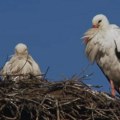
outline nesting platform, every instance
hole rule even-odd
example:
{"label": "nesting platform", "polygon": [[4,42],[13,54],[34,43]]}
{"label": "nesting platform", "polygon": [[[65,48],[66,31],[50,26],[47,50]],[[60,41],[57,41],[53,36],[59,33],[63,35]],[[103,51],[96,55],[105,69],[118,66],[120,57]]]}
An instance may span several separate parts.
{"label": "nesting platform", "polygon": [[74,76],[69,79],[56,82],[51,82],[48,80],[40,80],[33,78],[20,80],[16,82],[16,81],[7,80],[3,82],[0,82],[0,120],[120,120],[120,101],[119,97],[113,98],[108,94],[103,92],[98,92],[94,90],[85,84],[83,83],[82,78],[81,78]]}

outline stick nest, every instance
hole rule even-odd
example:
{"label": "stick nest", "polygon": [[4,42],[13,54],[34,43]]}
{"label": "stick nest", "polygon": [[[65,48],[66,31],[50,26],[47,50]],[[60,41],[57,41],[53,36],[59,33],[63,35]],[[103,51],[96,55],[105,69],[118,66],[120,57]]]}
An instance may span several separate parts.
{"label": "stick nest", "polygon": [[0,82],[0,120],[120,120],[120,101],[119,97],[113,98],[108,94],[103,92],[98,92],[89,87],[81,81],[83,79],[75,76],[70,79],[57,82],[51,82],[44,80],[39,80],[34,78],[30,79],[26,79],[20,80],[17,82],[8,80],[3,82]]}

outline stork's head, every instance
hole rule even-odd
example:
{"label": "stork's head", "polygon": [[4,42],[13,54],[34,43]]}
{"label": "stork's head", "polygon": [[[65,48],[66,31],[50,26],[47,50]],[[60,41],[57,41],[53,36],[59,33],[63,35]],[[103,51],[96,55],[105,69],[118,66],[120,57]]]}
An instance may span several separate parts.
{"label": "stork's head", "polygon": [[109,24],[109,22],[106,16],[102,14],[99,14],[95,16],[95,18],[94,16],[92,21],[93,27],[94,28],[104,28],[108,26]]}
{"label": "stork's head", "polygon": [[26,45],[22,43],[20,43],[16,45],[15,49],[15,53],[18,55],[28,55],[28,50]]}

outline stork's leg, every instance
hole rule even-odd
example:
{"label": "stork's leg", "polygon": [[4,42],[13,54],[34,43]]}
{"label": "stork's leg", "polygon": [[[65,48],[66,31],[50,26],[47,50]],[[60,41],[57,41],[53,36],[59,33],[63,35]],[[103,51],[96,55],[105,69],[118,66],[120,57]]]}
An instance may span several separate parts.
{"label": "stork's leg", "polygon": [[114,80],[110,80],[111,89],[111,93],[114,98],[115,96],[115,89],[113,81]]}

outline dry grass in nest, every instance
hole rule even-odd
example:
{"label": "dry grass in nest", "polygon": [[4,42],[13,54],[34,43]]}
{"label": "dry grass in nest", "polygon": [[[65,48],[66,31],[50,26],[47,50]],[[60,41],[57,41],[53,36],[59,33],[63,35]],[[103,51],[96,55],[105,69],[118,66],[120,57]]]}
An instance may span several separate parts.
{"label": "dry grass in nest", "polygon": [[109,94],[101,92],[98,92],[94,90],[82,82],[82,78],[74,76],[75,77],[70,77],[72,78],[68,80],[64,80],[57,82],[52,82],[44,80],[39,80],[34,78],[30,79],[26,79],[20,80],[17,82],[12,81],[8,80],[9,81],[0,82],[0,120],[120,120],[120,102],[119,97],[117,98],[112,98]]}

